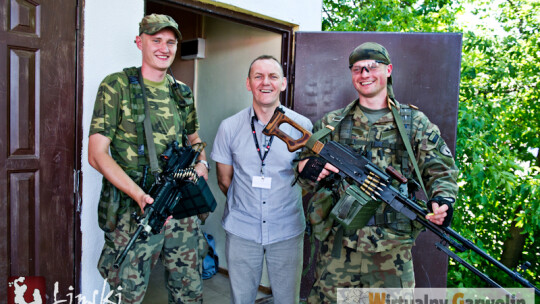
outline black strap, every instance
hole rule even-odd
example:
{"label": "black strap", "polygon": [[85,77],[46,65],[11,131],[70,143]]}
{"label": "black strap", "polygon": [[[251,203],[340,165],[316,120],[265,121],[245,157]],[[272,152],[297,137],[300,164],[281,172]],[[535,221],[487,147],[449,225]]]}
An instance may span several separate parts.
{"label": "black strap", "polygon": [[255,129],[254,124],[255,119],[257,119],[256,115],[252,116],[251,123],[252,134],[259,157],[261,161],[261,175],[263,172],[263,167],[265,166],[264,161],[268,154],[274,137],[273,134],[270,138],[265,148],[264,156],[262,153],[261,155],[261,150],[258,142]]}

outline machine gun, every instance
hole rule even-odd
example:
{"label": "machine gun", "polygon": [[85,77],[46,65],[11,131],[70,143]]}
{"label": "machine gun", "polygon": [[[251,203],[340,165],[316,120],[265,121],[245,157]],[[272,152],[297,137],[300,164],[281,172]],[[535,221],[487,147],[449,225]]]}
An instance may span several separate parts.
{"label": "machine gun", "polygon": [[[414,201],[408,198],[392,185],[392,180],[397,180],[400,184],[407,183],[407,179],[390,166],[384,171],[365,157],[357,153],[349,147],[333,141],[324,144],[317,140],[311,139],[312,134],[285,115],[283,109],[277,108],[263,132],[266,136],[275,135],[285,142],[290,152],[295,151],[305,146],[340,170],[338,174],[341,178],[347,177],[353,180],[363,193],[372,199],[385,202],[397,211],[401,213],[411,220],[418,222],[441,238],[441,241],[435,244],[437,248],[464,266],[492,286],[500,288],[510,295],[503,287],[469,263],[465,261],[447,247],[447,245],[454,247],[460,253],[470,249],[506,273],[515,281],[527,288],[534,288],[536,295],[540,295],[540,290],[521,276],[518,272],[510,269],[483,251],[472,242],[449,227],[444,227],[433,224],[425,218],[428,212]],[[303,134],[295,140],[280,130],[279,126],[284,123],[289,124]]]}
{"label": "machine gun", "polygon": [[[154,198],[154,202],[145,206],[143,215],[139,216],[135,213],[132,215],[137,222],[138,227],[123,251],[117,256],[113,265],[117,270],[124,260],[128,252],[132,247],[139,236],[146,238],[150,233],[155,234],[159,234],[166,220],[171,216],[178,219],[194,215],[213,211],[216,206],[216,202],[204,179],[199,177],[192,166],[200,153],[204,148],[204,143],[199,143],[192,146],[184,147],[180,147],[175,140],[169,144],[164,152],[160,156],[164,164],[161,172],[158,176],[148,192],[151,197]],[[142,179],[144,184],[145,176]],[[181,204],[178,203],[182,200]]]}

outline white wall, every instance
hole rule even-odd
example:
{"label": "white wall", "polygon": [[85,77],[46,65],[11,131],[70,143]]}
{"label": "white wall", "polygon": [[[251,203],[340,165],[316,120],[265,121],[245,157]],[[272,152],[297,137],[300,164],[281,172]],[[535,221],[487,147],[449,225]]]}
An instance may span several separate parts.
{"label": "white wall", "polygon": [[94,102],[99,84],[106,75],[115,72],[120,71],[125,67],[140,65],[142,59],[139,51],[134,42],[134,38],[138,33],[138,24],[144,14],[144,1],[122,0],[109,1],[105,0],[85,1],[84,16],[83,74],[83,146],[82,157],[83,189],[81,218],[82,240],[81,276],[82,294],[88,299],[92,299],[93,293],[98,292],[96,299],[100,299],[104,282],[96,268],[104,241],[103,234],[97,224],[97,205],[101,188],[101,182],[102,176],[88,164],[87,150],[88,146],[88,135]]}
{"label": "white wall", "polygon": [[[84,15],[83,68],[83,139],[82,164],[83,184],[81,222],[82,238],[81,277],[82,293],[88,300],[97,294],[96,299],[100,299],[102,294],[103,281],[96,268],[103,243],[103,233],[97,226],[97,204],[101,187],[101,175],[88,164],[87,155],[89,127],[96,93],[100,82],[106,75],[120,70],[125,67],[139,65],[141,61],[140,51],[136,47],[133,41],[138,32],[138,24],[144,14],[144,0],[94,0],[85,2]],[[208,53],[219,56],[218,47],[227,46],[224,52],[228,52],[230,56],[246,55],[240,64],[225,69],[224,65],[232,63],[222,60],[207,58],[199,61],[199,90],[197,94],[200,115],[205,112],[213,113],[217,111],[219,115],[211,121],[201,117],[201,135],[209,144],[207,150],[209,154],[218,123],[228,114],[232,114],[250,103],[250,96],[246,90],[244,84],[248,66],[243,62],[264,52],[276,55],[279,59],[279,53],[261,43],[264,49],[254,48],[251,53],[236,53],[232,36],[223,36],[228,38],[212,42],[207,40]],[[298,25],[298,30],[309,31],[316,31],[321,29],[321,16],[322,0],[230,0],[221,2]],[[230,105],[224,110],[218,110],[202,100],[211,100],[218,103],[214,96],[205,95],[204,80],[218,84],[220,75],[227,78],[228,85],[238,85],[238,91],[232,92],[227,98],[238,99],[238,102]],[[219,234],[219,212],[203,229]],[[216,186],[212,185],[212,189],[221,204],[224,199]],[[254,31],[260,36],[260,31],[244,26],[247,36]],[[265,38],[276,41],[271,35]],[[214,169],[211,178],[216,179]],[[222,73],[214,75],[220,69]],[[224,257],[223,252],[218,252]]]}
{"label": "white wall", "polygon": [[202,0],[205,2],[216,4],[222,3],[234,6],[260,14],[291,23],[299,25],[299,30],[304,31],[321,31],[322,11],[322,0],[223,0],[219,1],[211,0]]}

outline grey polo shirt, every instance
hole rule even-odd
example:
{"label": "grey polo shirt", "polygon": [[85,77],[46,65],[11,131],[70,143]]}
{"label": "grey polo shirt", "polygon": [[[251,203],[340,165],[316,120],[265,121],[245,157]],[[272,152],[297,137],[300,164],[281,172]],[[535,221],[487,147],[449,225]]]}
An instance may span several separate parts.
{"label": "grey polo shirt", "polygon": [[[265,160],[264,173],[265,179],[271,177],[271,189],[252,187],[253,176],[261,176],[261,160],[257,151],[252,133],[251,123],[254,112],[251,106],[222,121],[215,138],[211,157],[214,161],[224,164],[233,166],[233,178],[227,194],[227,201],[222,220],[223,229],[239,237],[264,245],[289,239],[303,233],[305,226],[305,220],[301,197],[301,189],[298,185],[290,186],[294,180],[293,161],[301,150],[290,153],[285,143],[275,136]],[[312,124],[309,119],[293,111],[283,107],[287,116],[307,130],[312,131]],[[261,133],[265,126],[255,119],[254,125],[258,142],[263,154],[265,145],[270,138]],[[288,124],[284,124],[279,128],[293,138],[299,138],[301,133]]]}

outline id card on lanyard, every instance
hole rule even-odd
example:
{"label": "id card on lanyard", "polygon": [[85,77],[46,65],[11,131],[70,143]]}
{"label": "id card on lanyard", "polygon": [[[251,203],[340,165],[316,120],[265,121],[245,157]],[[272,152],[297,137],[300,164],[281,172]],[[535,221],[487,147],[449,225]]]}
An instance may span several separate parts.
{"label": "id card on lanyard", "polygon": [[269,152],[274,136],[272,135],[269,140],[267,144],[265,144],[265,150],[264,154],[261,154],[261,150],[257,138],[254,124],[254,120],[258,118],[254,115],[252,118],[251,123],[252,133],[254,140],[256,149],[258,154],[261,161],[261,171],[260,169],[261,175],[259,176],[252,176],[252,187],[256,188],[271,189],[271,183],[272,177],[264,177],[264,168],[265,164],[264,162]]}

